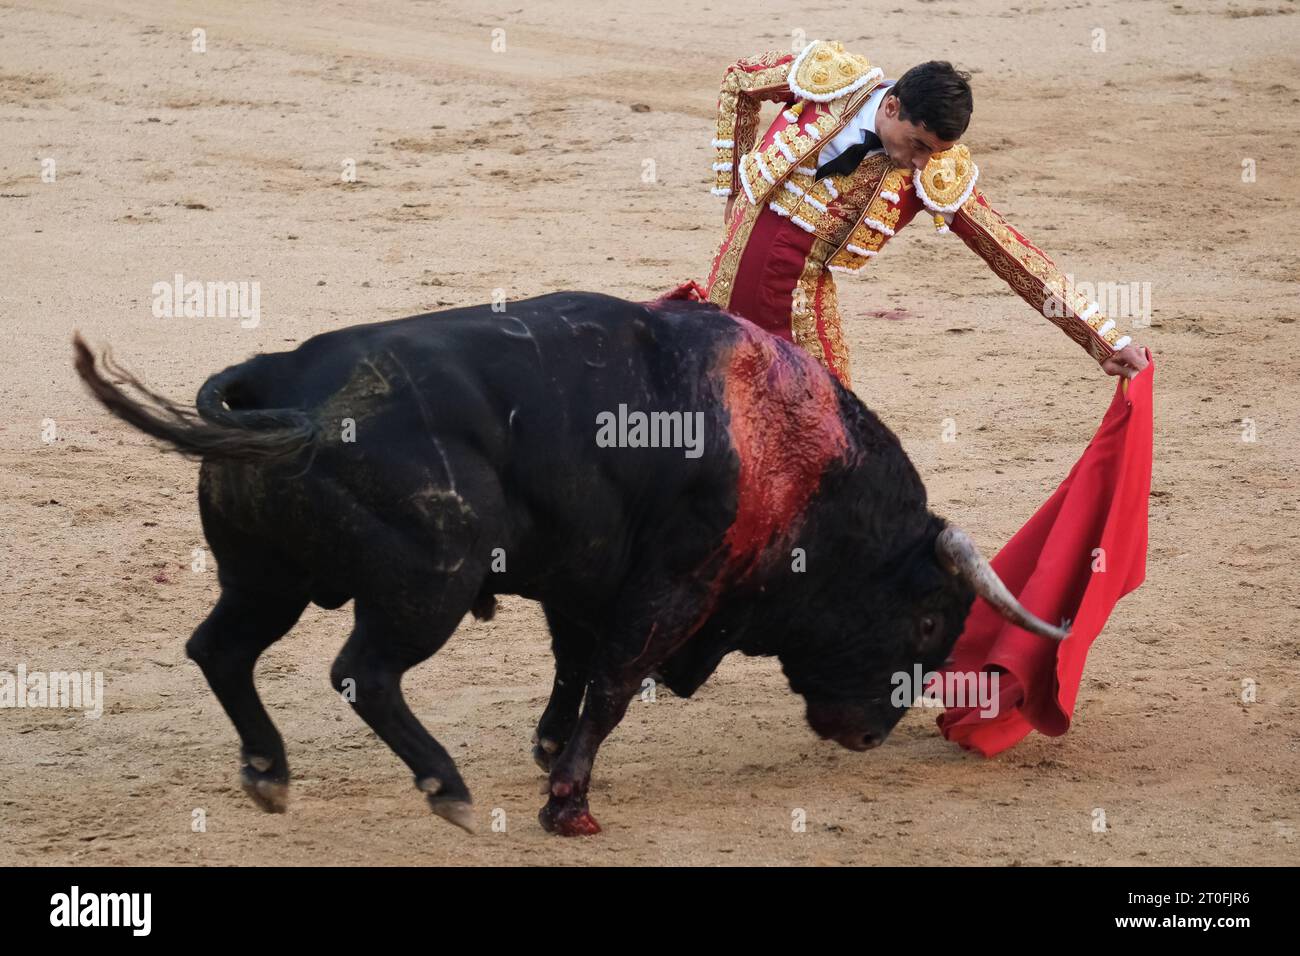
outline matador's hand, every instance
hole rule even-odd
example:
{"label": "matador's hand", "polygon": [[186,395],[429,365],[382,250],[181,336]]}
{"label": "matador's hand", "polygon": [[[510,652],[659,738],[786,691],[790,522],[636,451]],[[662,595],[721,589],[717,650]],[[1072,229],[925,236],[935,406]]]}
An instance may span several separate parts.
{"label": "matador's hand", "polygon": [[1101,364],[1102,369],[1109,375],[1123,375],[1127,378],[1133,378],[1148,365],[1144,347],[1135,343],[1131,343],[1122,349],[1115,352]]}
{"label": "matador's hand", "polygon": [[735,197],[730,195],[727,199],[724,217],[724,223],[729,223],[732,215]]}

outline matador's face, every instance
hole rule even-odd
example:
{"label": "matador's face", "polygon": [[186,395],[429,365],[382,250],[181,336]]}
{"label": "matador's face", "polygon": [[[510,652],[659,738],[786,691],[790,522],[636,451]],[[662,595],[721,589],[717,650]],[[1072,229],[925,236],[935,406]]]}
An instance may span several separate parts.
{"label": "matador's face", "polygon": [[957,142],[943,140],[924,126],[901,118],[901,100],[891,93],[884,96],[876,116],[876,131],[891,162],[896,166],[911,169],[923,169],[933,155],[955,146]]}

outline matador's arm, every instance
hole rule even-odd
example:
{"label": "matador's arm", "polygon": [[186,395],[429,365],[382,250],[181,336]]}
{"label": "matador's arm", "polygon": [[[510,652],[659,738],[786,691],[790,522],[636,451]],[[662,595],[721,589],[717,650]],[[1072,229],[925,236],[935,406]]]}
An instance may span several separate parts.
{"label": "matador's arm", "polygon": [[742,59],[727,68],[719,94],[716,136],[712,143],[716,151],[713,167],[717,179],[711,193],[721,196],[730,196],[738,186],[735,159],[753,149],[757,135],[757,124],[762,101],[789,101],[795,98],[788,84],[790,66],[797,54],[770,51]]}
{"label": "matador's arm", "polygon": [[918,196],[934,216],[941,233],[950,230],[986,261],[992,270],[1037,311],[1062,330],[1101,364],[1132,341],[1130,336],[1122,334],[1113,320],[1101,315],[1098,305],[1076,291],[1047,255],[1011,226],[975,187],[978,172],[965,146],[960,145],[934,156],[925,169],[913,174]]}

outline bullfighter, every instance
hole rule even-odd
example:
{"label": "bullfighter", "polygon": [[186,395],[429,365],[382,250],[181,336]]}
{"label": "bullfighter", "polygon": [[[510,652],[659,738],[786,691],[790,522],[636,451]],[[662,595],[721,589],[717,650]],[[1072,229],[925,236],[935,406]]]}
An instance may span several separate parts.
{"label": "bullfighter", "polygon": [[[742,59],[726,70],[718,103],[713,194],[727,198],[726,225],[706,286],[691,291],[806,349],[846,385],[850,385],[850,359],[842,334],[833,273],[860,273],[895,234],[924,210],[940,233],[955,234],[1019,295],[1085,349],[1107,374],[1133,377],[1148,364],[1142,348],[1073,288],[1048,256],[1005,220],[977,188],[979,169],[961,138],[969,125],[973,101],[967,75],[946,62],[930,61],[911,68],[894,83],[865,57],[847,51],[836,41],[815,41],[796,54],[773,51]],[[777,101],[785,106],[760,139],[756,133],[762,102]]]}

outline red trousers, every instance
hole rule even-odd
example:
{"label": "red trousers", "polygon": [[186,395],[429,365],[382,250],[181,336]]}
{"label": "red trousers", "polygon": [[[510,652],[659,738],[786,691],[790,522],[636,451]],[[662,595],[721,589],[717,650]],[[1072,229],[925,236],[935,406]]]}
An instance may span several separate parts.
{"label": "red trousers", "polygon": [[[765,205],[758,210],[739,199],[715,258],[707,285],[706,297],[734,314],[742,316],[769,333],[802,346],[846,385],[850,385],[848,353],[842,338],[835,286],[831,272],[824,266],[831,245]],[[736,257],[736,244],[744,244]]]}

